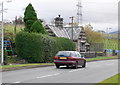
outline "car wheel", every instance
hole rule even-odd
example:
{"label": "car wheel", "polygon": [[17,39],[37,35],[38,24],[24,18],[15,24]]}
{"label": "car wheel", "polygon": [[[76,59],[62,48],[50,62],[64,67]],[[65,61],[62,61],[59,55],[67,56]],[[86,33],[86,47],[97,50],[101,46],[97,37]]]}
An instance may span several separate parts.
{"label": "car wheel", "polygon": [[78,62],[76,62],[75,67],[76,70],[78,67]]}
{"label": "car wheel", "polygon": [[86,66],[86,61],[84,61],[84,63],[82,67],[85,68]]}
{"label": "car wheel", "polygon": [[69,65],[67,65],[67,68],[69,68]]}
{"label": "car wheel", "polygon": [[56,64],[56,68],[59,68],[61,66],[57,65]]}

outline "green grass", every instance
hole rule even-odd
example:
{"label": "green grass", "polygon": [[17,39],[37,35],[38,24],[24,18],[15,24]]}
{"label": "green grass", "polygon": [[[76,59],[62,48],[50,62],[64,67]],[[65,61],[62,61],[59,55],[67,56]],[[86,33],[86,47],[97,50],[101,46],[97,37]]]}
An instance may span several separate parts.
{"label": "green grass", "polygon": [[107,57],[105,56],[101,57],[99,56],[95,58],[88,58],[87,61],[92,61],[99,60],[112,59],[118,59],[118,56],[113,56]]}
{"label": "green grass", "polygon": [[[15,68],[19,67],[32,66],[46,65],[54,65],[54,63],[33,63],[31,64],[22,64],[8,65],[0,66],[0,70],[1,68],[4,69]],[[116,56],[112,56],[114,57],[100,57],[85,59],[88,61],[102,60],[107,59],[112,59],[117,58],[115,59],[119,58]]]}
{"label": "green grass", "polygon": [[21,67],[30,66],[34,66],[47,65],[52,65],[54,63],[34,63],[30,64],[22,64],[12,65],[8,65],[0,66],[0,68],[5,69],[12,68]]}
{"label": "green grass", "polygon": [[[116,75],[109,78],[95,85],[107,85],[106,83],[108,83],[108,85],[115,85],[119,85],[116,83],[120,83],[120,79],[119,76],[120,78],[120,73],[118,74],[116,74]],[[110,83],[111,83],[112,84],[110,84]]]}
{"label": "green grass", "polygon": [[[3,27],[5,27],[5,32],[10,32],[14,33],[14,31],[15,25],[11,24],[7,24]],[[17,25],[16,28],[16,32],[20,32],[24,27],[23,25]]]}
{"label": "green grass", "polygon": [[[110,39],[108,39],[108,48],[107,49],[119,50],[118,49],[118,40]],[[104,49],[106,49],[106,39],[104,39]]]}

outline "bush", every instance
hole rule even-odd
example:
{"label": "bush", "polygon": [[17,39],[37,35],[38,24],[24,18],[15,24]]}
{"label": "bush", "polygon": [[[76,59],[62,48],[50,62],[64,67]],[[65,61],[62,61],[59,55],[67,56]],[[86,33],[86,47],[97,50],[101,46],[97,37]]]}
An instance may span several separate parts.
{"label": "bush", "polygon": [[39,34],[31,33],[21,32],[17,34],[16,37],[16,48],[18,56],[21,57],[30,63],[39,63],[52,62],[53,60],[53,55],[54,57],[56,53],[60,50],[75,50],[75,45],[71,40],[64,38],[54,38],[47,35]]}
{"label": "bush", "polygon": [[4,63],[5,65],[14,64],[20,64],[27,63],[25,60],[20,58],[21,57],[13,56],[5,56],[5,60]]}
{"label": "bush", "polygon": [[60,51],[64,51],[67,50],[71,51],[75,50],[75,46],[76,47],[74,42],[73,44],[73,41],[69,39],[60,37],[61,38],[55,38],[56,42],[57,45],[55,45],[59,48],[56,48]]}
{"label": "bush", "polygon": [[47,34],[47,33],[45,29],[42,24],[41,24],[39,20],[38,20],[34,22],[30,30],[32,31],[30,32],[38,33]]}

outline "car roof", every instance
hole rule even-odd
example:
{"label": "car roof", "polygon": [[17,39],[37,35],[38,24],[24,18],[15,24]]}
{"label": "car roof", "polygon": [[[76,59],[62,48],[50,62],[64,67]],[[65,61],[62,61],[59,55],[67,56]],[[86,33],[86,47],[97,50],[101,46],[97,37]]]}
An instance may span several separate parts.
{"label": "car roof", "polygon": [[77,51],[58,51],[61,52],[79,52]]}

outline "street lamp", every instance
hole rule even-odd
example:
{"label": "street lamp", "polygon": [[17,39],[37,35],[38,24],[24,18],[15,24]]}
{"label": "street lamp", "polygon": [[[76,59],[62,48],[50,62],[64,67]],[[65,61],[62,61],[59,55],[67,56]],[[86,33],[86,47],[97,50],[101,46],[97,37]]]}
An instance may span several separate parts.
{"label": "street lamp", "polygon": [[[106,42],[106,51],[107,53],[108,46],[108,42],[109,34],[109,29],[113,29],[111,28],[106,28],[106,34],[107,36],[106,39],[107,37]],[[107,35],[107,34],[108,34],[108,35]]]}
{"label": "street lamp", "polygon": [[[1,40],[2,44],[1,42],[2,45],[1,52],[2,50],[1,55],[1,64],[4,65],[4,23],[3,18],[4,18],[3,14],[5,9],[4,8],[4,2],[3,0],[1,4],[2,8],[1,12],[2,14],[2,42]],[[10,0],[5,1],[8,3],[13,2]]]}

